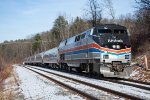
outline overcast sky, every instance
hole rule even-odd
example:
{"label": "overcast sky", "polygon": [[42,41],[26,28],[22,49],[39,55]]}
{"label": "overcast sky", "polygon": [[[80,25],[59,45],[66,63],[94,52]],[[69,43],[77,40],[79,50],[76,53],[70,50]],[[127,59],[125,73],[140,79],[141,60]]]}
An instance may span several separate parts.
{"label": "overcast sky", "polygon": [[[21,39],[26,38],[26,37],[36,33],[49,30],[52,28],[54,20],[61,14],[66,16],[67,20],[69,20],[76,17],[77,16],[83,17],[85,13],[85,9],[87,4],[87,0],[0,0],[0,42],[2,42],[5,40],[10,40]],[[130,13],[132,14],[135,10],[134,5],[135,7],[135,0],[112,0],[115,13],[116,17],[120,16],[121,14],[124,15]],[[108,15],[105,15],[105,17],[108,17]]]}

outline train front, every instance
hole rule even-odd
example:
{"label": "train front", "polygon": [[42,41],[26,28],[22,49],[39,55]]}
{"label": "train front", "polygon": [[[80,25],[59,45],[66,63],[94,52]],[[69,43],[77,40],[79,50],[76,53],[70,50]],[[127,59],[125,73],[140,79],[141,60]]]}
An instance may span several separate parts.
{"label": "train front", "polygon": [[99,46],[100,52],[100,70],[101,74],[102,74],[106,77],[118,77],[123,78],[128,77],[131,71],[130,63],[131,61],[131,45],[129,39],[129,33],[125,27],[124,26],[116,25],[102,25],[104,26],[96,27],[95,28],[94,33],[93,35],[99,38],[95,40],[100,47]]}

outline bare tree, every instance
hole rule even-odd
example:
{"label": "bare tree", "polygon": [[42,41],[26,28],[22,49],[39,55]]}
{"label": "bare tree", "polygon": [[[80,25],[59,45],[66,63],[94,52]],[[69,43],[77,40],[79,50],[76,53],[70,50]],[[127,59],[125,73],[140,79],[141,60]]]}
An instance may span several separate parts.
{"label": "bare tree", "polygon": [[88,0],[88,6],[87,4],[88,8],[87,12],[88,16],[89,14],[90,20],[92,20],[92,23],[94,27],[96,24],[100,24],[102,19],[102,11],[103,7],[101,3],[99,3],[100,1],[98,3],[98,0]]}
{"label": "bare tree", "polygon": [[138,5],[137,8],[143,9],[146,10],[150,10],[150,0],[135,0]]}
{"label": "bare tree", "polygon": [[108,10],[109,15],[111,16],[113,21],[114,21],[115,17],[115,14],[112,1],[110,0],[104,0],[105,6]]}

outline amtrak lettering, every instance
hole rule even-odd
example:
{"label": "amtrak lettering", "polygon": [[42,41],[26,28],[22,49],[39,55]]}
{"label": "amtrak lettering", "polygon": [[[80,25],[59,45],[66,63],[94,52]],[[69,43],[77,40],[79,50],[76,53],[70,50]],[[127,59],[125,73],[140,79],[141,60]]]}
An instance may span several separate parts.
{"label": "amtrak lettering", "polygon": [[121,40],[112,39],[108,39],[108,42],[118,42],[123,43],[123,40],[119,39]]}

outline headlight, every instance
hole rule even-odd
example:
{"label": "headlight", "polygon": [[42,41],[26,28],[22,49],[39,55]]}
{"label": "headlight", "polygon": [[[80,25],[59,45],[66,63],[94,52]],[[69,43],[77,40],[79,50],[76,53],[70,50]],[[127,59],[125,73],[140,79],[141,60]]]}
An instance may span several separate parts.
{"label": "headlight", "polygon": [[120,49],[120,45],[112,45],[112,48],[116,49]]}
{"label": "headlight", "polygon": [[116,45],[112,45],[113,48],[116,48]]}
{"label": "headlight", "polygon": [[125,55],[125,59],[129,59],[129,55]]}
{"label": "headlight", "polygon": [[109,59],[109,55],[103,55],[103,59]]}
{"label": "headlight", "polygon": [[118,48],[116,49],[120,49],[120,45],[115,46]]}

